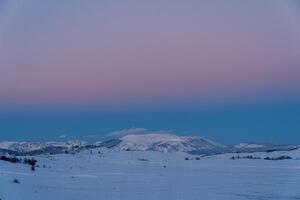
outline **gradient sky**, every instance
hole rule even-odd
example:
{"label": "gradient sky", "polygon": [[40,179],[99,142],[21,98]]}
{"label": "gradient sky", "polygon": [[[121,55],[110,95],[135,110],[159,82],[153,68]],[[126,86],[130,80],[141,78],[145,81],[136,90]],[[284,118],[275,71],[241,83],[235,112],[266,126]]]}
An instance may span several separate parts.
{"label": "gradient sky", "polygon": [[92,135],[97,135],[97,140],[103,138],[107,132],[134,127],[140,127],[152,130],[171,130],[180,134],[200,135],[224,143],[235,143],[243,141],[269,141],[289,143],[300,143],[300,5],[298,0],[253,0],[249,1],[231,0],[224,1],[210,0],[187,0],[144,1],[136,0],[109,1],[25,0],[0,0],[0,140],[57,140],[61,134],[67,137],[63,139],[86,138]]}

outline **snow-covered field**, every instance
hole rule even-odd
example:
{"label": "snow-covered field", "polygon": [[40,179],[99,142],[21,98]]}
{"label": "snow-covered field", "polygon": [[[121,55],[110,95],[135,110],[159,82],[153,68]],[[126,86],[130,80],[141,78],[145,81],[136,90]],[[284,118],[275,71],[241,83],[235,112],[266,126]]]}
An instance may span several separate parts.
{"label": "snow-covered field", "polygon": [[[37,156],[39,167],[35,171],[31,171],[26,165],[16,164],[0,161],[0,200],[79,200],[83,199],[88,200],[163,200],[170,199],[175,200],[222,199],[255,199],[259,200],[270,199],[300,199],[300,149],[289,152],[257,153],[250,155],[265,156],[289,155],[294,158],[290,160],[272,161],[243,159],[234,161],[229,158],[234,154],[226,154],[201,158],[196,161],[197,156],[179,152],[170,153],[133,151],[116,151],[102,150],[100,155],[97,148],[92,151],[86,151],[76,154],[65,154],[46,156]],[[13,179],[18,179],[21,183],[14,183]]]}

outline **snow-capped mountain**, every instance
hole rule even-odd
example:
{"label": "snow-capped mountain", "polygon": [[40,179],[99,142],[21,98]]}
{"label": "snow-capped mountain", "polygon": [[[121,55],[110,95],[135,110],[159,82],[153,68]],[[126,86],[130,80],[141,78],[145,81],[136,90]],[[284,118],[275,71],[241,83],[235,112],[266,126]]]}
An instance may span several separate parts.
{"label": "snow-capped mountain", "polygon": [[30,155],[49,154],[72,153],[76,153],[83,150],[98,148],[103,148],[121,151],[146,151],[169,152],[185,152],[198,155],[210,155],[228,153],[241,153],[264,152],[289,151],[300,148],[297,146],[264,143],[243,143],[231,146],[226,146],[200,137],[182,136],[166,133],[149,133],[147,134],[137,134],[127,135],[120,138],[108,140],[101,142],[97,142],[93,144],[89,144],[86,142],[75,140],[76,141],[58,142],[0,142],[0,153],[15,155]]}
{"label": "snow-capped mountain", "polygon": [[86,144],[85,142],[74,140],[76,141],[58,142],[0,142],[0,150],[3,150],[12,152],[16,152],[20,154],[34,152],[42,152],[51,151],[56,152],[59,150],[69,150],[75,148],[79,148]]}
{"label": "snow-capped mountain", "polygon": [[84,149],[100,147],[104,147],[110,149],[116,149],[122,151],[148,151],[169,152],[173,152],[178,151],[183,152],[187,152],[204,149],[206,150],[210,150],[218,148],[225,148],[225,146],[203,138],[198,137],[180,136],[175,135],[171,134],[151,133],[153,134],[131,135],[127,135],[118,139],[114,139],[101,142],[97,142],[92,145],[88,145],[87,143],[80,141],[58,142],[0,142],[0,151],[5,152],[14,152],[17,154],[35,154],[52,153],[50,154],[60,153],[64,152],[68,150],[80,150]]}
{"label": "snow-capped mountain", "polygon": [[233,146],[238,149],[245,148],[261,148],[265,146],[261,144],[251,143],[240,143],[240,144]]}
{"label": "snow-capped mountain", "polygon": [[117,148],[121,150],[130,151],[150,151],[169,152],[173,152],[178,151],[187,152],[195,150],[204,149],[224,148],[225,146],[203,138],[198,137],[180,136],[175,135],[171,134],[158,134],[154,133],[152,134],[132,135],[128,135],[120,138],[120,142],[113,148]]}
{"label": "snow-capped mountain", "polygon": [[265,152],[284,151],[288,151],[292,150],[297,149],[300,147],[296,145],[288,145],[272,143],[239,143],[241,144],[235,145],[232,148],[233,153],[234,152]]}

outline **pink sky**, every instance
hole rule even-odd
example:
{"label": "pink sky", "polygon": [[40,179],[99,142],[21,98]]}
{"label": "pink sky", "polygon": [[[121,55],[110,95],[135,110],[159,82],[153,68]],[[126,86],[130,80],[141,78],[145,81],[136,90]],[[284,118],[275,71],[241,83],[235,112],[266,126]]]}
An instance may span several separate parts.
{"label": "pink sky", "polygon": [[[44,5],[38,2],[7,2],[2,3],[4,18],[0,32],[0,97],[1,104],[36,104],[45,105],[49,104],[88,103],[101,104],[125,102],[162,101],[178,102],[191,101],[215,101],[238,98],[271,98],[275,96],[299,96],[300,68],[299,24],[295,23],[299,18],[299,5],[294,1],[266,1],[260,4],[256,1],[245,3],[237,1],[229,4],[224,2],[219,7],[210,1],[182,3],[178,1],[162,3],[158,1],[148,2],[107,3],[91,2],[83,5],[76,3],[70,8],[66,3],[50,2]],[[52,4],[49,10],[47,4]]]}

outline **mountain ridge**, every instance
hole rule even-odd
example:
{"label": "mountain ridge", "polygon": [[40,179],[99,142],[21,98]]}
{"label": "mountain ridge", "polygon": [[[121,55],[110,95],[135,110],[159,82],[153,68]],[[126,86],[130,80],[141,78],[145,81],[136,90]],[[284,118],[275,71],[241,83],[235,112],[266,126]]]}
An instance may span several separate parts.
{"label": "mountain ridge", "polygon": [[184,152],[192,154],[196,154],[207,155],[227,153],[260,152],[285,151],[294,150],[300,147],[296,145],[285,145],[264,143],[242,143],[235,145],[228,146],[214,142],[214,141],[200,137],[194,136],[180,136],[168,133],[151,133],[147,134],[136,134],[126,135],[119,138],[95,142],[96,143],[88,143],[84,141],[75,140],[63,142],[56,142],[52,141],[42,142],[15,142],[7,141],[0,142],[0,153],[4,154],[19,155],[31,155],[48,154],[71,153],[75,153],[83,150],[97,148],[105,148],[120,151],[146,151],[169,152]]}

